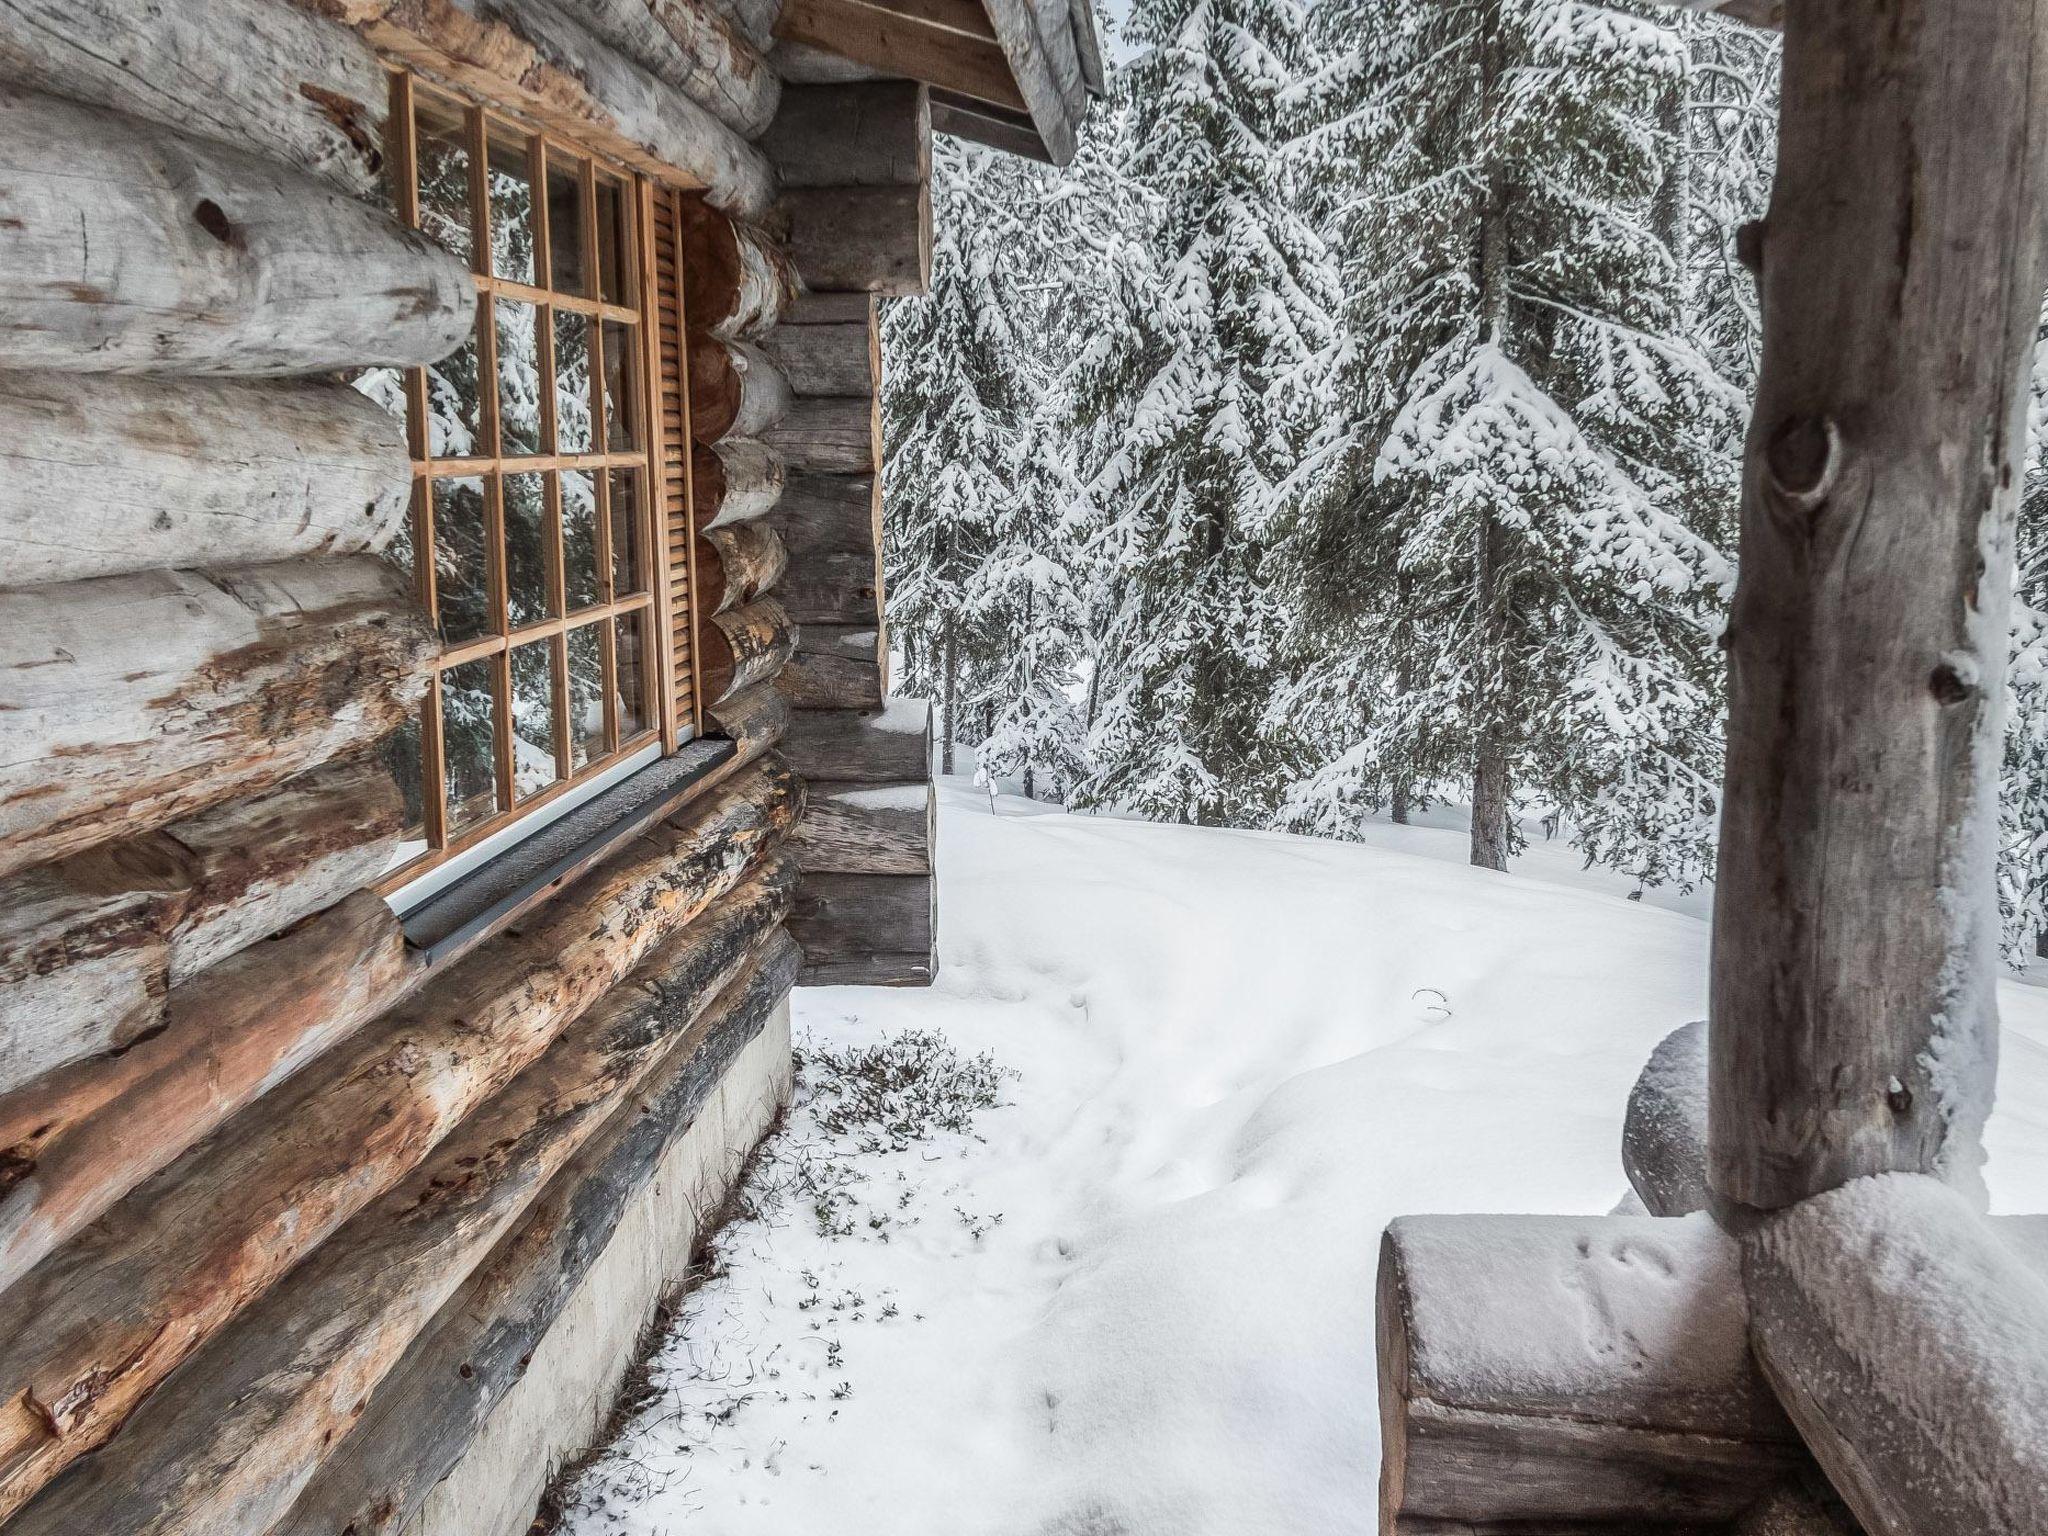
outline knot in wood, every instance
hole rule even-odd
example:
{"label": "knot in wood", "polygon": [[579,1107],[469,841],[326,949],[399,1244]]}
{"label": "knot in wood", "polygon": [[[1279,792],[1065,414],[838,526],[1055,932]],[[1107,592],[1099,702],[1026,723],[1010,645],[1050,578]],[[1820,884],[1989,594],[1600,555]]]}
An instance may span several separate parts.
{"label": "knot in wood", "polygon": [[1766,225],[1762,219],[1743,222],[1738,228],[1735,237],[1735,252],[1739,263],[1755,277],[1761,278]]}
{"label": "knot in wood", "polygon": [[1895,1115],[1905,1115],[1911,1112],[1913,1101],[1912,1091],[1896,1076],[1889,1078],[1886,1093],[1886,1101],[1889,1108]]}
{"label": "knot in wood", "polygon": [[1940,706],[1951,707],[1967,702],[1977,694],[1977,669],[1973,658],[1952,655],[1943,658],[1932,671],[1929,681],[1930,692]]}
{"label": "knot in wood", "polygon": [[1771,438],[1765,452],[1765,466],[1773,491],[1800,511],[1813,512],[1824,503],[1836,483],[1841,455],[1840,436],[1832,420],[1816,416],[1795,416],[1782,423]]}
{"label": "knot in wood", "polygon": [[231,245],[235,243],[235,230],[233,224],[219,204],[211,199],[201,199],[194,208],[194,218],[204,231],[221,243]]}

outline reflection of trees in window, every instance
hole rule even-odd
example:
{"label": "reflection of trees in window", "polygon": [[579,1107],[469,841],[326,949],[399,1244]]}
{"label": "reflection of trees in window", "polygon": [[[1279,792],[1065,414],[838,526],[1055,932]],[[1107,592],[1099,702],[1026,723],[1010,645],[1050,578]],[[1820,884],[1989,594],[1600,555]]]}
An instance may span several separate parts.
{"label": "reflection of trees in window", "polygon": [[554,783],[558,777],[556,750],[556,693],[554,681],[554,645],[546,639],[515,647],[511,652],[513,777],[515,797],[522,800]]}
{"label": "reflection of trees in window", "polygon": [[491,662],[487,658],[448,668],[441,676],[441,705],[448,829],[451,835],[489,818],[497,811],[496,766],[496,707]]}

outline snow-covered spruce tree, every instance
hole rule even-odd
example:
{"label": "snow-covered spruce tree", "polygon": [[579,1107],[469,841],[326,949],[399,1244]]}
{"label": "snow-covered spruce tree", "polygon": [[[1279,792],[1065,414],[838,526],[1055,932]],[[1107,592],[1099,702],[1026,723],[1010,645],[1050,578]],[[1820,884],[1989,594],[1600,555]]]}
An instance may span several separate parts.
{"label": "snow-covered spruce tree", "polygon": [[903,651],[902,692],[939,701],[942,771],[952,772],[962,730],[978,721],[998,638],[969,613],[969,597],[997,543],[1002,518],[1017,496],[1023,432],[1031,411],[1034,367],[1015,316],[1021,301],[1013,289],[1019,243],[1028,232],[1017,218],[1016,199],[1002,195],[1014,173],[994,153],[942,139],[935,145],[933,278],[928,295],[891,302],[885,310],[885,544],[891,575],[887,607],[892,639]]}
{"label": "snow-covered spruce tree", "polygon": [[2048,333],[2037,344],[2030,401],[2024,483],[2016,537],[2017,570],[2011,655],[2006,687],[2006,747],[2000,786],[2001,833],[1998,884],[2006,960],[2017,968],[2041,953],[2048,938],[2048,462]]}
{"label": "snow-covered spruce tree", "polygon": [[1693,880],[1710,864],[1717,804],[1719,667],[1711,645],[1729,574],[1724,558],[1745,402],[1693,344],[1676,256],[1684,217],[1673,95],[1686,85],[1687,49],[1671,26],[1567,0],[1357,0],[1385,47],[1357,136],[1364,156],[1346,255],[1364,279],[1348,313],[1361,416],[1298,536],[1310,552],[1352,541],[1360,569],[1387,572],[1377,599],[1395,609],[1361,678],[1360,726],[1321,773],[1332,793],[1359,793],[1462,760],[1473,801],[1472,861],[1503,868],[1516,836],[1511,801],[1525,789],[1573,820],[1587,854],[1652,882]]}
{"label": "snow-covered spruce tree", "polygon": [[1126,275],[1145,269],[1148,282],[1120,299],[1069,378],[1071,409],[1084,424],[1080,516],[1099,573],[1092,606],[1099,619],[1091,691],[1088,775],[1076,792],[1079,803],[1119,805],[1158,819],[1211,823],[1264,821],[1278,792],[1281,765],[1258,726],[1273,684],[1272,651],[1279,615],[1261,564],[1278,485],[1290,471],[1312,424],[1312,362],[1330,342],[1332,290],[1320,241],[1295,208],[1286,88],[1309,64],[1304,14],[1294,0],[1136,0],[1127,31],[1146,51],[1123,72],[1128,118],[1123,174],[1156,198]]}

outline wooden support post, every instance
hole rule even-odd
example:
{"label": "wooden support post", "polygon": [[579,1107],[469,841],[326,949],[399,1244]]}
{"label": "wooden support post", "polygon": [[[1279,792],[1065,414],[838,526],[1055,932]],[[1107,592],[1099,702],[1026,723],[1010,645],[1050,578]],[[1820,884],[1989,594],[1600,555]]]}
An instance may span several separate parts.
{"label": "wooden support post", "polygon": [[1710,1146],[1712,1188],[1732,1205],[1777,1209],[1865,1174],[1918,1170],[1976,1184],[1996,1056],[1995,802],[2027,381],[2044,284],[2044,165],[2048,165],[2048,9],[2036,0],[1891,0],[1879,15],[1865,0],[1794,0],[1787,6],[1778,177],[1764,224],[1744,246],[1759,256],[1764,335],[1758,399],[1746,455],[1738,589],[1727,639],[1732,668],[1727,770],[1713,939]]}

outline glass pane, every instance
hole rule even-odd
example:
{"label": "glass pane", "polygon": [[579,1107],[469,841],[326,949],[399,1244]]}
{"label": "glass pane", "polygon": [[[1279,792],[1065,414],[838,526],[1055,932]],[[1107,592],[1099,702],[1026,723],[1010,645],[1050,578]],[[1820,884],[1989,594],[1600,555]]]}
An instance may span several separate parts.
{"label": "glass pane", "polygon": [[452,836],[492,816],[497,809],[495,736],[496,704],[493,674],[496,658],[484,658],[453,667],[440,675],[448,833]]}
{"label": "glass pane", "polygon": [[498,123],[490,124],[487,184],[490,203],[491,271],[495,276],[530,285],[535,281],[531,177],[526,139]]}
{"label": "glass pane", "polygon": [[421,230],[468,263],[472,257],[470,162],[463,114],[422,94],[415,102],[419,188]]}
{"label": "glass pane", "polygon": [[515,628],[536,623],[555,615],[549,585],[550,536],[543,495],[543,475],[535,472],[505,475],[502,480],[508,608],[510,624]]}
{"label": "glass pane", "polygon": [[384,739],[379,751],[401,792],[405,815],[403,840],[406,845],[397,851],[403,857],[410,857],[425,849],[425,824],[422,780],[421,723],[414,717]]}
{"label": "glass pane", "polygon": [[622,323],[607,321],[603,326],[604,406],[608,449],[615,451],[630,449],[634,444],[634,419],[632,405],[632,382],[637,376],[633,370],[635,328]]}
{"label": "glass pane", "polygon": [[616,671],[618,694],[619,739],[623,741],[653,724],[646,691],[646,612],[636,612],[620,616],[616,622]]}
{"label": "glass pane", "polygon": [[483,451],[477,442],[478,405],[476,332],[471,331],[467,340],[427,370],[427,454],[436,459],[464,459],[480,457]]}
{"label": "glass pane", "polygon": [[584,257],[584,213],[580,166],[575,162],[561,161],[550,151],[547,177],[551,286],[557,291],[584,297],[589,296]]}
{"label": "glass pane", "polygon": [[453,645],[493,631],[495,624],[489,595],[486,558],[488,527],[484,497],[485,483],[482,478],[453,478],[433,480],[434,539],[438,621],[443,641]]}
{"label": "glass pane", "polygon": [[578,772],[606,754],[601,632],[602,622],[570,631],[567,636],[570,757],[572,772]]}
{"label": "glass pane", "polygon": [[555,747],[556,705],[552,641],[542,640],[512,649],[510,661],[515,801],[527,799],[557,781]]}
{"label": "glass pane", "polygon": [[644,590],[644,581],[638,536],[640,500],[638,489],[640,477],[636,470],[614,469],[609,472],[609,495],[613,596],[617,597]]}
{"label": "glass pane", "polygon": [[555,310],[555,453],[589,453],[591,449],[590,424],[590,318],[562,309]]}
{"label": "glass pane", "polygon": [[565,561],[564,579],[568,605],[571,611],[591,606],[601,600],[598,566],[597,515],[594,478],[587,472],[566,470],[560,473],[561,503]]}
{"label": "glass pane", "polygon": [[596,181],[597,253],[602,297],[604,301],[623,305],[629,302],[627,285],[629,281],[626,253],[630,248],[626,235],[627,210],[623,190],[618,183],[600,175]]}
{"label": "glass pane", "polygon": [[500,454],[506,456],[541,453],[541,387],[538,348],[539,309],[532,305],[498,298],[493,304],[496,318],[497,367],[499,386],[499,412]]}

